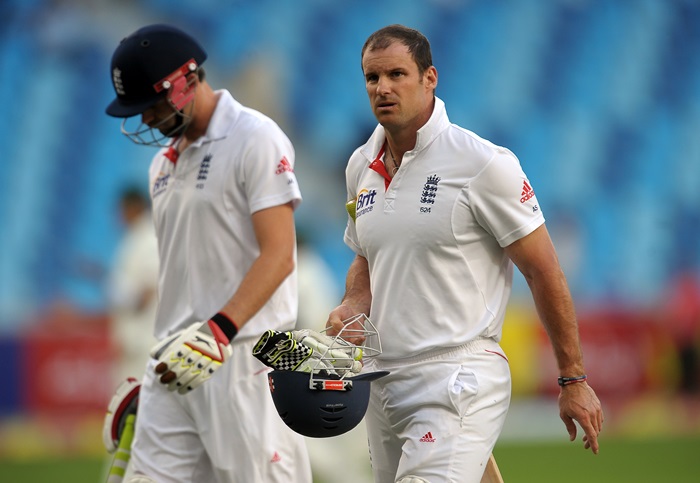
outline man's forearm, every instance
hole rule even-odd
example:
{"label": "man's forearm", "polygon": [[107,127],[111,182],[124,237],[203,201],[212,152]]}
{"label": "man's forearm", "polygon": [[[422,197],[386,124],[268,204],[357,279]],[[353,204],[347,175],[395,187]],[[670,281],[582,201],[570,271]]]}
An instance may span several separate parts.
{"label": "man's forearm", "polygon": [[294,263],[291,258],[260,257],[253,264],[241,283],[237,291],[222,310],[239,324],[239,328],[255,315],[270,298],[285,279],[293,271]]}
{"label": "man's forearm", "polygon": [[358,309],[358,313],[362,313],[369,314],[372,298],[370,284],[370,280],[368,263],[366,259],[358,255],[353,261],[348,271],[346,278],[346,289],[345,294],[342,300],[342,304],[350,305]]}
{"label": "man's forearm", "polygon": [[548,334],[553,348],[561,376],[578,376],[584,373],[583,359],[575,310],[566,280],[560,269],[550,273],[539,274],[528,281],[539,317]]}

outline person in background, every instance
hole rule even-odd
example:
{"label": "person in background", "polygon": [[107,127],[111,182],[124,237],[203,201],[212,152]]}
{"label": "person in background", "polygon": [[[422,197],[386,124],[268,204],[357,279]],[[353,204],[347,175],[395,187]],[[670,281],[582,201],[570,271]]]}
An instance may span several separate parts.
{"label": "person in background", "polygon": [[157,307],[158,261],[158,251],[148,195],[138,188],[130,186],[122,192],[119,201],[119,215],[126,232],[118,245],[109,282],[110,332],[118,351],[114,374],[115,384],[129,377],[142,378],[148,361],[150,348],[156,343],[153,333]]}
{"label": "person in background", "polygon": [[522,272],[531,290],[536,307],[553,346],[560,374],[559,412],[572,440],[577,436],[576,421],[584,431],[584,447],[598,454],[603,415],[600,402],[587,381],[573,301],[549,236],[535,191],[514,154],[450,122],[443,101],[434,95],[439,81],[428,40],[419,31],[393,24],[370,35],[361,51],[361,64],[370,105],[379,124],[367,142],[353,153],[346,168],[348,218],[344,241],[356,254],[346,276],[346,290],[340,305],[329,313],[327,326],[337,333],[346,319],[360,313],[367,313],[381,335],[383,353],[364,364],[368,372],[384,370],[391,373],[373,383],[366,420],[374,478],[376,483],[479,483],[503,427],[510,401],[511,382],[507,357],[499,345],[506,306],[510,295],[514,264]]}

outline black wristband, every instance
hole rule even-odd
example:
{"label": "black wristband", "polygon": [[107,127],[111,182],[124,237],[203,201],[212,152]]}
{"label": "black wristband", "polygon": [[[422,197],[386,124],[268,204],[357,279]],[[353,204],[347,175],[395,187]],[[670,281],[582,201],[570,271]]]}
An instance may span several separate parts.
{"label": "black wristband", "polygon": [[572,384],[580,382],[583,382],[587,380],[587,375],[583,375],[572,377],[558,377],[558,385],[562,387]]}
{"label": "black wristband", "polygon": [[219,312],[210,318],[222,331],[231,342],[238,332],[235,322],[223,313]]}

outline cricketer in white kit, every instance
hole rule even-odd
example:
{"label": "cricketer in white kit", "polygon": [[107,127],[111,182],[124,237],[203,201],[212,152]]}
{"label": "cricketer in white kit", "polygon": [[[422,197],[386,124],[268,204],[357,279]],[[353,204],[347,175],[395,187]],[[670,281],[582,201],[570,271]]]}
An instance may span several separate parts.
{"label": "cricketer in white kit", "polygon": [[432,483],[463,481],[487,460],[502,429],[510,400],[510,374],[507,359],[499,345],[507,301],[511,291],[513,265],[502,248],[525,236],[544,223],[544,216],[518,160],[509,150],[499,147],[450,122],[443,101],[437,98],[431,118],[419,131],[415,148],[404,155],[400,170],[390,179],[384,165],[385,130],[379,124],[367,143],[353,153],[346,171],[348,199],[356,199],[355,220],[349,219],[344,242],[369,263],[372,300],[370,317],[382,336],[382,354],[368,364],[367,371],[388,370],[391,374],[374,382],[366,419],[375,482],[394,482],[395,477],[420,473]]}
{"label": "cricketer in white kit", "polygon": [[[288,203],[299,205],[301,194],[293,171],[294,151],[289,140],[272,120],[234,100],[227,90],[217,91],[218,103],[206,133],[179,155],[169,148],[162,149],[153,159],[150,169],[150,186],[161,261],[159,306],[154,333],[160,339],[209,317],[226,304],[259,253],[250,215],[259,210]],[[269,329],[292,330],[295,324],[297,307],[296,278],[294,274],[287,278],[257,314],[243,326],[232,343],[232,356],[209,381],[183,396],[161,384],[154,370],[155,360],[151,360],[141,391],[131,465],[133,469],[164,481],[195,481],[278,482],[311,482],[308,456],[301,436],[289,430],[280,418],[268,393],[267,368],[250,354],[260,334]],[[211,466],[217,468],[217,475],[200,472]]]}

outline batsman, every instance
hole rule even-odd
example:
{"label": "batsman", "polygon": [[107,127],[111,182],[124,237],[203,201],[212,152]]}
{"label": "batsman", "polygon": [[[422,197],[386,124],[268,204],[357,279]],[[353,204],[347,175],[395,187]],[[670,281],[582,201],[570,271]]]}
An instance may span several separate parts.
{"label": "batsman", "polygon": [[[155,335],[158,341],[139,391],[135,429],[126,483],[309,483],[313,480],[303,437],[290,430],[278,415],[268,390],[267,366],[251,355],[260,334],[268,330],[287,331],[294,328],[297,311],[294,212],[302,198],[294,172],[295,152],[290,140],[273,120],[237,102],[228,90],[213,90],[207,80],[203,66],[208,53],[191,35],[171,25],[148,25],[125,37],[113,53],[110,74],[116,97],[106,109],[108,115],[122,119],[122,133],[137,144],[157,146],[148,173],[160,263]],[[114,417],[106,430],[113,447],[121,417]]]}

